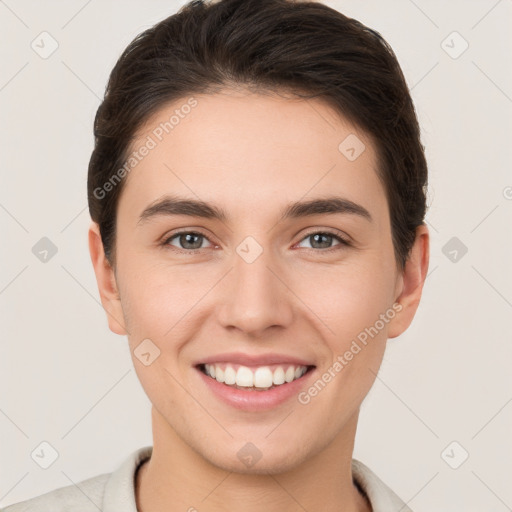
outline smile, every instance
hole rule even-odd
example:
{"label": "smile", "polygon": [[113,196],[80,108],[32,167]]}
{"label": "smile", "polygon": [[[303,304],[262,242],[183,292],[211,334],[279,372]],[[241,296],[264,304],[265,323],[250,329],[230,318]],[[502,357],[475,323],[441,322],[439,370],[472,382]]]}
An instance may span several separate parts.
{"label": "smile", "polygon": [[284,365],[269,365],[253,367],[228,363],[200,364],[201,371],[218,382],[237,389],[264,391],[289,383],[301,378],[308,370],[309,366],[288,364]]}

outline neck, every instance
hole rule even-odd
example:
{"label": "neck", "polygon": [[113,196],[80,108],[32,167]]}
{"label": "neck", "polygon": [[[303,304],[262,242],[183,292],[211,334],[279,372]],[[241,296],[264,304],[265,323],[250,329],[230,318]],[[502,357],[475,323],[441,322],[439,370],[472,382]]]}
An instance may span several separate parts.
{"label": "neck", "polygon": [[212,464],[189,447],[169,426],[153,406],[152,410],[153,428],[153,450],[151,458],[138,470],[136,481],[136,499],[138,512],[175,512],[207,510],[211,512],[239,509],[242,502],[244,512],[294,512],[298,509],[327,512],[371,512],[370,505],[357,489],[352,480],[351,463],[357,417],[353,418],[344,431],[322,450],[292,470],[283,473],[267,474],[244,474],[226,471]]}

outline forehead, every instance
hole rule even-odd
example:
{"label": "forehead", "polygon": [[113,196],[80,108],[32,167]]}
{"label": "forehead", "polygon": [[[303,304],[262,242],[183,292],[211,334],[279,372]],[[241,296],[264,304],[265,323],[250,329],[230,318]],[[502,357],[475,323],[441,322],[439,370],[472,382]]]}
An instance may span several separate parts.
{"label": "forehead", "polygon": [[367,204],[372,208],[386,207],[384,191],[377,175],[375,149],[368,135],[355,127],[321,100],[307,100],[241,91],[226,90],[216,94],[188,96],[163,106],[139,128],[136,138],[130,149],[135,152],[144,146],[151,147],[128,174],[121,200],[128,198],[132,206],[140,209],[163,194],[170,192],[222,202],[228,208],[243,203],[253,208],[270,207],[269,201],[279,207],[284,201],[337,192],[350,195],[350,199]]}

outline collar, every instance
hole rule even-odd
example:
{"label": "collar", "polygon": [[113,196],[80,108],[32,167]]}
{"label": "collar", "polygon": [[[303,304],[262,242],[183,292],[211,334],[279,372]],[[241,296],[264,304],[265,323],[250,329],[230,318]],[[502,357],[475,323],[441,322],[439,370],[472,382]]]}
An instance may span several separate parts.
{"label": "collar", "polygon": [[106,484],[103,499],[103,512],[119,512],[121,509],[124,512],[137,512],[135,497],[135,477],[138,467],[151,456],[153,446],[146,446],[137,450],[127,458],[125,460],[118,469],[111,474]]}

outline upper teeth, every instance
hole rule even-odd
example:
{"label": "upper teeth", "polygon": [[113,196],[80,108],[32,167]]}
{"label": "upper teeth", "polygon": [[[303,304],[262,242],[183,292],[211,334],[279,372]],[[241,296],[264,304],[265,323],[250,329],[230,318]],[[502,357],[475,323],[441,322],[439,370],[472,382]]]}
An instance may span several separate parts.
{"label": "upper teeth", "polygon": [[228,364],[224,367],[216,364],[204,364],[206,373],[219,382],[229,385],[235,385],[243,387],[270,388],[273,385],[280,385],[286,382],[290,382],[301,377],[307,370],[307,366],[300,366],[288,365],[286,371],[283,366],[279,366],[272,370],[267,366],[258,367],[253,369],[245,366],[239,366],[236,371],[232,365]]}

